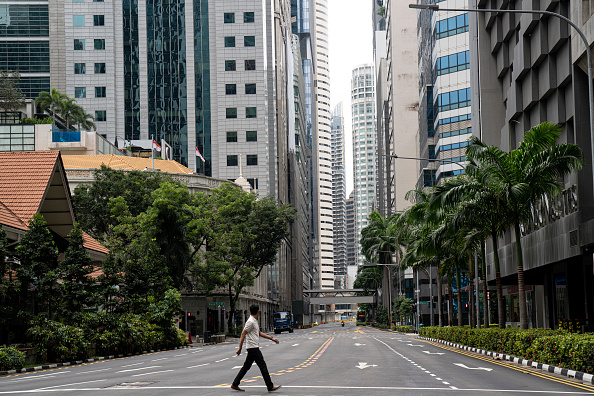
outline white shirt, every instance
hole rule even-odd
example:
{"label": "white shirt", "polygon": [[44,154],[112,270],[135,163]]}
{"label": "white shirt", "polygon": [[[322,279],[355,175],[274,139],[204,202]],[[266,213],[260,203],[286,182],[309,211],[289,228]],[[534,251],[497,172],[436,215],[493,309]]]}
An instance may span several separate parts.
{"label": "white shirt", "polygon": [[246,344],[246,349],[253,348],[259,348],[259,333],[260,333],[258,321],[255,317],[250,315],[249,319],[246,322],[244,329],[247,333],[245,338]]}

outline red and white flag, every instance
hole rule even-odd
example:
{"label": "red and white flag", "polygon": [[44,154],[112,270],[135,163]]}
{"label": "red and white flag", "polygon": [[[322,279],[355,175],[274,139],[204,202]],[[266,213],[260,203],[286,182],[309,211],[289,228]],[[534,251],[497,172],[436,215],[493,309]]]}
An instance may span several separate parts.
{"label": "red and white flag", "polygon": [[161,147],[154,139],[154,137],[152,141],[153,145],[153,149],[159,152],[161,152]]}
{"label": "red and white flag", "polygon": [[195,155],[200,158],[204,163],[205,161],[205,160],[198,149],[196,145],[195,150]]}

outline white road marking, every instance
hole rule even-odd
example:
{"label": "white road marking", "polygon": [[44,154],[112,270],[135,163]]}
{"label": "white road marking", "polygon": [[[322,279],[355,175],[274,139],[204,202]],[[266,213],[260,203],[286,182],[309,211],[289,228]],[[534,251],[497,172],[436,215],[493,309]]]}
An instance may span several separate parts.
{"label": "white road marking", "polygon": [[460,363],[453,363],[453,364],[466,369],[473,370],[478,370],[491,371],[494,369],[490,368],[480,367],[473,368],[469,367],[464,364]]}
{"label": "white road marking", "polygon": [[170,358],[161,358],[159,359],[152,360],[152,362],[161,361],[162,360],[166,360]]}
{"label": "white road marking", "polygon": [[[240,366],[235,366],[231,369],[238,369],[244,366],[242,365]],[[256,365],[256,363],[253,363],[252,366]]]}
{"label": "white road marking", "polygon": [[10,380],[10,382],[17,382],[28,381],[38,379],[45,379],[46,377],[50,377],[62,374],[68,373],[71,371],[63,371],[61,372],[57,372],[49,374],[45,374],[33,376],[30,376],[26,378],[14,379]]}
{"label": "white road marking", "polygon": [[99,380],[95,380],[82,382],[66,384],[53,386],[40,388],[39,388],[34,391],[39,391],[56,388],[67,386],[77,385],[90,383],[106,381],[105,379],[101,379]]}
{"label": "white road marking", "polygon": [[215,361],[215,363],[221,362],[230,359],[228,358],[223,358],[223,359]]}
{"label": "white road marking", "polygon": [[174,357],[184,356],[188,354],[186,353],[182,354],[174,355]]}
{"label": "white road marking", "polygon": [[100,369],[88,371],[86,371],[74,373],[76,375],[92,373],[106,371],[112,370],[112,368],[107,368],[103,369]]}
{"label": "white road marking", "polygon": [[292,347],[294,347],[300,345],[299,343],[295,343],[297,344],[293,344]]}
{"label": "white road marking", "polygon": [[135,369],[131,369],[118,371],[115,373],[121,373],[126,372],[137,371],[150,369],[155,368],[159,368],[162,366],[150,366],[148,367],[139,368]]}
{"label": "white road marking", "polygon": [[422,352],[430,355],[443,355],[446,353],[438,353],[440,352],[435,353],[428,351],[424,351]]}
{"label": "white road marking", "polygon": [[135,377],[149,375],[161,373],[171,372],[175,370],[162,370],[164,371],[159,371],[147,373],[133,375],[130,377]]}
{"label": "white road marking", "polygon": [[358,366],[354,366],[360,369],[364,369],[370,367],[376,367],[378,366],[374,364],[368,365],[367,362],[359,362],[359,364]]}
{"label": "white road marking", "polygon": [[417,345],[411,344],[407,344],[408,346],[419,347],[423,347],[423,345]]}
{"label": "white road marking", "polygon": [[201,364],[193,366],[187,367],[187,369],[190,369],[200,367],[209,365],[211,363],[203,363],[205,364]]}
{"label": "white road marking", "polygon": [[355,343],[354,345],[357,346],[365,346],[366,344]]}
{"label": "white road marking", "polygon": [[145,364],[145,362],[139,362],[141,363],[137,363],[126,365],[121,366],[122,368],[135,366],[143,364]]}

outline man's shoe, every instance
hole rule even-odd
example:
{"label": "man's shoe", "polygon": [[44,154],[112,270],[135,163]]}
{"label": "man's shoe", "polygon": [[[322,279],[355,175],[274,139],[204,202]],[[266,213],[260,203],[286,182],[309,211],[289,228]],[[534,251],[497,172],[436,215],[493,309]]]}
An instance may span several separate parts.
{"label": "man's shoe", "polygon": [[230,387],[231,387],[231,389],[238,391],[242,391],[240,392],[246,391],[238,386],[236,386],[232,384]]}
{"label": "man's shoe", "polygon": [[269,389],[269,392],[273,392],[279,389],[280,388],[282,387],[279,385],[276,386],[272,387],[274,388]]}

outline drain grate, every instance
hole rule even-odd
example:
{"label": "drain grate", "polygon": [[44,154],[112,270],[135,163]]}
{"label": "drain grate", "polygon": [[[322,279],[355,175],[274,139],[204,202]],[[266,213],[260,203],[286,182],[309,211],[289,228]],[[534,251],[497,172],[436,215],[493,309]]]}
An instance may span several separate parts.
{"label": "drain grate", "polygon": [[119,384],[107,388],[110,389],[130,389],[141,388],[152,384],[155,382],[126,382]]}

